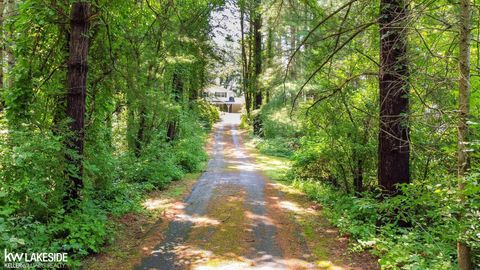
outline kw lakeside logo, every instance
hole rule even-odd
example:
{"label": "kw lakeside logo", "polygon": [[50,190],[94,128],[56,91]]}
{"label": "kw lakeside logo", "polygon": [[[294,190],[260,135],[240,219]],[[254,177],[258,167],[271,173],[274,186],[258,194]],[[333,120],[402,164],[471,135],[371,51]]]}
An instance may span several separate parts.
{"label": "kw lakeside logo", "polygon": [[66,267],[66,263],[68,259],[68,253],[49,253],[45,252],[25,253],[10,252],[5,249],[4,252],[4,267],[8,269],[19,269],[58,268],[62,268]]}

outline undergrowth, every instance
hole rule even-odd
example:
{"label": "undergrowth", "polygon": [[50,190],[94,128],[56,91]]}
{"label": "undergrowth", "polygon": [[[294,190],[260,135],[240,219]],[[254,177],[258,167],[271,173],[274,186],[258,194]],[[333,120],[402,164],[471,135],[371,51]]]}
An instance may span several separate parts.
{"label": "undergrowth", "polygon": [[[31,131],[26,128],[21,131],[12,131],[8,133],[9,138],[0,140],[0,172],[0,251],[5,249],[11,252],[68,252],[68,268],[77,268],[81,266],[81,259],[91,253],[99,252],[105,244],[113,241],[112,235],[113,225],[110,221],[110,216],[121,216],[129,212],[140,210],[144,194],[155,189],[162,189],[171,182],[181,179],[186,173],[201,171],[208,159],[203,147],[208,131],[219,118],[219,113],[215,108],[203,102],[197,102],[191,111],[182,113],[178,117],[180,124],[178,134],[174,141],[168,142],[162,132],[152,135],[148,144],[144,145],[141,155],[137,156],[132,152],[122,148],[122,146],[100,140],[107,135],[99,131],[91,131],[86,147],[85,172],[86,176],[81,200],[72,212],[67,212],[62,206],[65,187],[60,184],[64,182],[63,162],[64,152],[62,138],[49,131]],[[114,138],[123,134],[108,134]],[[4,132],[0,136],[7,136]]]}
{"label": "undergrowth", "polygon": [[[458,206],[456,208],[454,187],[446,185],[434,187],[421,187],[415,184],[403,186],[403,195],[381,201],[372,194],[366,194],[361,198],[334,190],[330,185],[314,181],[293,180],[290,184],[306,193],[313,200],[324,206],[323,212],[332,223],[339,228],[342,233],[348,235],[354,240],[351,245],[352,251],[369,250],[373,254],[378,256],[382,269],[455,269],[456,265],[456,240],[461,229],[467,227],[466,234],[474,234],[479,230],[474,218],[462,225],[448,218],[458,213]],[[479,241],[469,243],[473,246],[478,262]],[[397,226],[400,220],[412,224],[406,227]],[[468,215],[475,215],[478,221],[478,207],[476,211],[471,211]],[[471,235],[473,239],[480,236]],[[396,215],[401,211],[402,215]]]}

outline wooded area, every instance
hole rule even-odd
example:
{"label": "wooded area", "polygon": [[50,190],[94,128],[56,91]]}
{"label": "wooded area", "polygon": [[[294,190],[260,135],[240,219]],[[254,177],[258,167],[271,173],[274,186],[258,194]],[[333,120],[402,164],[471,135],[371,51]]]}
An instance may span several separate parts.
{"label": "wooded area", "polygon": [[366,250],[377,256],[381,269],[475,269],[480,266],[480,140],[480,4],[475,0],[448,1],[444,0],[159,0],[0,0],[0,237],[0,249],[19,252],[67,252],[70,257],[68,268],[79,269],[85,256],[99,252],[111,240],[111,217],[137,211],[145,194],[183,178],[185,174],[204,170],[208,157],[204,147],[209,132],[220,117],[219,109],[202,99],[205,89],[216,82],[246,98],[241,127],[252,132],[250,138],[261,153],[291,159],[292,167],[284,180],[299,189],[328,210],[328,219],[354,241],[353,251]]}

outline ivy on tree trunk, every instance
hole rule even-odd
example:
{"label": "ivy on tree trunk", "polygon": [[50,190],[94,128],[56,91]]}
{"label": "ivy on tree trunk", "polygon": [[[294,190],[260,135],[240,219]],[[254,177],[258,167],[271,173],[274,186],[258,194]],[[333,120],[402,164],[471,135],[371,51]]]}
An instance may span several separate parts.
{"label": "ivy on tree trunk", "polygon": [[85,135],[84,131],[85,123],[85,110],[86,88],[88,66],[87,62],[89,45],[88,33],[89,27],[89,4],[84,2],[75,2],[71,8],[71,30],[69,46],[69,53],[67,77],[67,84],[68,88],[66,108],[66,115],[70,121],[69,127],[71,134],[66,142],[68,151],[66,159],[68,163],[67,170],[67,174],[69,179],[67,195],[70,201],[79,199],[81,189],[83,186],[83,160]]}

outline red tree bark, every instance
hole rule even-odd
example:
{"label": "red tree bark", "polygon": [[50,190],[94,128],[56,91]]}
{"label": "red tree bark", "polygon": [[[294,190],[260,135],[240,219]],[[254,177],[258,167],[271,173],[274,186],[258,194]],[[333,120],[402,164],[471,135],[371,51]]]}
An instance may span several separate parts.
{"label": "red tree bark", "polygon": [[408,119],[407,115],[409,111],[409,98],[407,54],[406,24],[408,13],[408,8],[405,0],[381,0],[380,10],[380,43],[381,47],[380,52],[380,59],[381,63],[379,80],[380,96],[380,120],[378,173],[379,185],[385,194],[389,195],[393,195],[398,192],[396,184],[403,183],[408,183],[410,180],[409,169],[409,161],[410,153]]}
{"label": "red tree bark", "polygon": [[83,186],[83,163],[84,141],[84,126],[85,110],[86,88],[88,66],[87,61],[89,45],[88,39],[89,21],[88,23],[89,11],[89,3],[78,2],[71,5],[71,29],[69,45],[69,54],[67,78],[67,83],[68,89],[67,98],[66,115],[71,121],[69,127],[72,135],[66,140],[67,146],[70,152],[67,156],[67,161],[70,167],[75,173],[69,170],[68,175],[70,181],[67,194],[70,200],[74,200],[80,198],[80,191]]}

